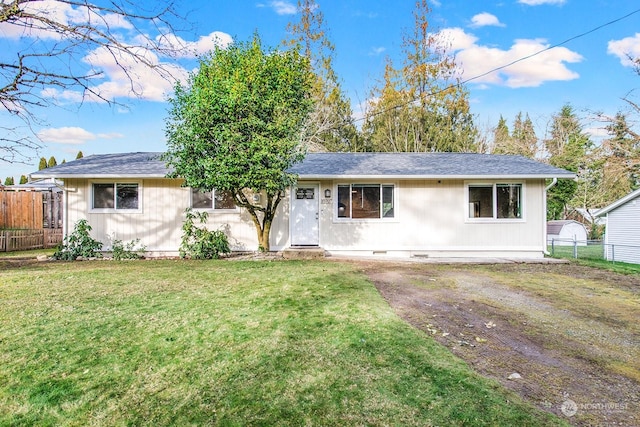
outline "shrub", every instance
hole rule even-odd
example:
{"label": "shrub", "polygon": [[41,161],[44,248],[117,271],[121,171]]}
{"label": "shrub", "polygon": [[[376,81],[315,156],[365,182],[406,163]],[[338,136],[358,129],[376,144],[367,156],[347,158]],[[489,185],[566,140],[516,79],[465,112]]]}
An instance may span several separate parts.
{"label": "shrub", "polygon": [[112,253],[113,259],[118,261],[128,259],[139,259],[143,258],[143,255],[146,250],[146,246],[140,245],[137,249],[136,246],[140,243],[140,239],[135,239],[127,243],[123,243],[123,241],[118,239],[112,239]]}
{"label": "shrub", "polygon": [[100,251],[103,245],[102,242],[92,239],[89,232],[93,229],[88,223],[86,219],[81,219],[75,223],[73,232],[65,237],[53,255],[53,259],[64,260],[75,260],[79,257],[90,258],[101,256]]}
{"label": "shrub", "polygon": [[182,258],[203,259],[218,259],[220,255],[230,253],[229,243],[226,235],[220,230],[211,231],[204,227],[199,227],[194,224],[196,219],[202,224],[206,223],[208,216],[207,212],[194,212],[189,207],[186,211],[186,219],[182,227],[183,233],[179,251]]}

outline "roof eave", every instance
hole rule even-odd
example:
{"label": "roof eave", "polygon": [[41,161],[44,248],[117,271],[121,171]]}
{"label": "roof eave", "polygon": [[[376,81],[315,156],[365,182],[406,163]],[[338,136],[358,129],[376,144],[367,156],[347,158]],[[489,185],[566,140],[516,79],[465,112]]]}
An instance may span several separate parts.
{"label": "roof eave", "polygon": [[31,174],[31,178],[44,178],[67,179],[137,179],[160,178],[167,178],[166,174],[97,174],[57,174],[53,175],[47,174],[35,174]]}
{"label": "roof eave", "polygon": [[601,217],[607,214],[611,211],[628,202],[629,201],[634,199],[640,196],[640,189],[639,189],[625,196],[606,207],[605,207],[598,211],[593,215],[596,217]]}
{"label": "roof eave", "polygon": [[507,179],[513,180],[516,179],[551,179],[555,178],[562,179],[574,179],[575,175],[513,175],[357,175],[313,174],[298,174],[298,179],[311,180],[317,180],[358,179],[362,180],[379,179],[409,180],[428,179],[444,179],[459,180],[482,179],[486,180]]}

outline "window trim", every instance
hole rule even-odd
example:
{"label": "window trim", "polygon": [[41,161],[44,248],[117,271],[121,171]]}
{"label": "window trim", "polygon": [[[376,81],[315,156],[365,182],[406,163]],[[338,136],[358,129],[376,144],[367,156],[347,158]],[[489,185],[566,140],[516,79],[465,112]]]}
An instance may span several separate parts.
{"label": "window trim", "polygon": [[[189,205],[193,210],[198,211],[202,211],[220,213],[229,213],[238,211],[238,206],[234,204],[234,208],[223,208],[215,209],[215,195],[216,189],[211,190],[212,196],[212,207],[202,208],[197,208],[193,207],[193,195],[194,187],[189,187]],[[207,192],[209,191],[204,191]]]}
{"label": "window trim", "polygon": [[[464,213],[465,223],[515,223],[526,222],[526,183],[522,181],[502,180],[498,181],[464,181]],[[497,189],[498,185],[520,185],[520,204],[521,218],[497,218]],[[476,187],[492,187],[492,192],[493,204],[492,209],[493,217],[477,217],[479,218],[470,217],[469,212],[469,188]]]}
{"label": "window trim", "polygon": [[[335,223],[346,223],[369,222],[399,222],[398,195],[398,191],[399,187],[397,182],[390,182],[386,181],[382,182],[368,182],[356,181],[342,182],[343,181],[334,183],[333,192],[335,201],[332,203],[333,221]],[[351,188],[355,185],[375,185],[380,186],[380,197],[379,201],[380,205],[380,218],[351,218],[351,211],[349,217],[338,217],[338,211],[339,205],[338,190],[339,186],[348,186]],[[393,205],[394,217],[384,217],[382,212],[383,208],[383,187],[393,187]]]}
{"label": "window trim", "polygon": [[[143,182],[140,180],[117,179],[111,180],[90,180],[89,183],[89,213],[125,213],[130,214],[143,213],[143,197],[144,191]],[[133,184],[137,185],[138,203],[138,207],[135,209],[125,209],[116,207],[117,201],[117,193],[116,186],[120,184],[123,185],[129,185]],[[94,208],[95,195],[94,190],[94,184],[112,184],[114,187],[114,208]]]}

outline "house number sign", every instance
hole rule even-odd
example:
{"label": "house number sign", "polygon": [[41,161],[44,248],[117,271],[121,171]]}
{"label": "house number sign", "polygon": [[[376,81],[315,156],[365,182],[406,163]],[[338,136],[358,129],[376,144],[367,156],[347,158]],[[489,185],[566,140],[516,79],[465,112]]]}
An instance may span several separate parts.
{"label": "house number sign", "polygon": [[296,199],[314,199],[314,188],[298,188],[296,191]]}

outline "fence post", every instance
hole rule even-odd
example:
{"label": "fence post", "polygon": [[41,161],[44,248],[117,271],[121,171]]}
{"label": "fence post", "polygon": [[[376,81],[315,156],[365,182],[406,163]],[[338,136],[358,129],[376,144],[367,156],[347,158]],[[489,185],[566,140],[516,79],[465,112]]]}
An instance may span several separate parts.
{"label": "fence post", "polygon": [[551,243],[551,255],[554,256],[555,252],[555,238],[552,238]]}
{"label": "fence post", "polygon": [[615,247],[612,243],[611,248],[612,262],[615,263]]}
{"label": "fence post", "polygon": [[574,259],[576,259],[578,258],[577,241],[577,240],[574,235],[573,246],[573,255]]}

